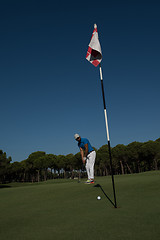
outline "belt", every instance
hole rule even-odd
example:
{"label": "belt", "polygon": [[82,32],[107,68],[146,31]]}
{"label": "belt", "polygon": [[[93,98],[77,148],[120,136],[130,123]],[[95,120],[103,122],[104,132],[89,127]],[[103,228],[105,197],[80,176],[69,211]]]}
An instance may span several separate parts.
{"label": "belt", "polygon": [[91,152],[95,151],[93,150],[91,151],[86,155],[88,156]]}

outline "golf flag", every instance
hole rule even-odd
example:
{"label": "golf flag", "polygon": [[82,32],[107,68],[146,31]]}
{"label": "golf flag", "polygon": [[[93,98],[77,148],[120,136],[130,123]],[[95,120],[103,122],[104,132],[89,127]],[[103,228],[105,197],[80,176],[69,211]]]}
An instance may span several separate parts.
{"label": "golf flag", "polygon": [[94,29],[89,46],[86,57],[86,59],[90,62],[96,67],[99,65],[100,75],[101,84],[103,101],[104,107],[104,113],[106,126],[106,130],[108,143],[108,147],[110,163],[111,168],[112,182],[114,198],[114,207],[117,208],[116,196],[115,189],[114,178],[112,162],[111,150],[110,143],[109,132],[107,115],[105,99],[104,88],[103,83],[102,68],[100,63],[102,59],[102,55],[100,43],[98,37],[97,26],[98,25],[94,24]]}
{"label": "golf flag", "polygon": [[89,47],[87,52],[86,59],[90,62],[96,67],[98,66],[102,59],[102,53],[100,43],[98,37],[97,26],[98,25],[94,24],[94,30],[92,35],[91,40],[89,44]]}

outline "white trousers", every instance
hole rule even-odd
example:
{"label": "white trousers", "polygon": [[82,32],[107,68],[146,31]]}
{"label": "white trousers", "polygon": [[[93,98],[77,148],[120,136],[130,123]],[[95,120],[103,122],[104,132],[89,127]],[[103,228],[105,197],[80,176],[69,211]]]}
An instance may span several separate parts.
{"label": "white trousers", "polygon": [[96,157],[96,153],[97,152],[93,151],[87,155],[86,164],[86,169],[88,177],[88,179],[94,179],[94,166]]}

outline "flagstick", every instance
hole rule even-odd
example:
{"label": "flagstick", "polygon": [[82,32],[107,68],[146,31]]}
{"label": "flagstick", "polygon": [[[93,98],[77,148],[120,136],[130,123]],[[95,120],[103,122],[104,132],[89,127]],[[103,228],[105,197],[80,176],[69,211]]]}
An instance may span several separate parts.
{"label": "flagstick", "polygon": [[112,159],[111,152],[110,143],[109,132],[108,125],[107,114],[106,107],[105,98],[104,91],[103,82],[102,71],[101,64],[99,64],[100,74],[101,81],[102,93],[103,98],[104,110],[105,119],[106,127],[107,136],[108,144],[109,155],[110,161],[111,171],[112,179],[112,183],[114,196],[114,200],[115,204],[114,207],[117,208],[116,197],[115,189],[114,178],[113,174]]}

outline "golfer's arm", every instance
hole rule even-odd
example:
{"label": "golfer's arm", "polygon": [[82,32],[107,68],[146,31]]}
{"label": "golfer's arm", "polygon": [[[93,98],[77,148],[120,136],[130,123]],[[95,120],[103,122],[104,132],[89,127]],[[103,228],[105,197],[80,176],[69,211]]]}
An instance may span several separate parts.
{"label": "golfer's arm", "polygon": [[84,153],[82,148],[80,148],[80,151],[82,160],[83,162]]}
{"label": "golfer's arm", "polygon": [[88,144],[83,145],[85,146],[85,157],[87,157],[88,153]]}

